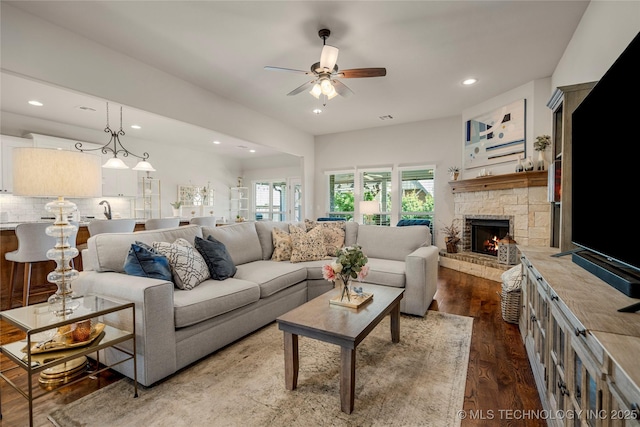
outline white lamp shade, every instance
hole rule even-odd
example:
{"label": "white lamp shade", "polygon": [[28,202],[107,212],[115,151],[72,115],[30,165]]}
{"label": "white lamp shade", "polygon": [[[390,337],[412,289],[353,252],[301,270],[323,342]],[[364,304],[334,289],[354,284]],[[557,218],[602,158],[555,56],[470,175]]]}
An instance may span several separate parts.
{"label": "white lamp shade", "polygon": [[136,164],[136,166],[132,168],[132,170],[141,171],[149,171],[151,172],[156,171],[150,163],[146,161],[141,161]]}
{"label": "white lamp shade", "polygon": [[360,200],[359,205],[360,214],[365,215],[369,215],[376,214],[380,212],[379,203],[378,201],[361,201]]}
{"label": "white lamp shade", "polygon": [[40,148],[25,147],[25,148],[13,148],[13,194],[18,196],[47,197],[99,197],[102,193],[102,177],[99,156],[79,152]]}
{"label": "white lamp shade", "polygon": [[129,169],[129,167],[120,159],[116,157],[112,157],[107,160],[102,166],[103,168],[114,169]]}

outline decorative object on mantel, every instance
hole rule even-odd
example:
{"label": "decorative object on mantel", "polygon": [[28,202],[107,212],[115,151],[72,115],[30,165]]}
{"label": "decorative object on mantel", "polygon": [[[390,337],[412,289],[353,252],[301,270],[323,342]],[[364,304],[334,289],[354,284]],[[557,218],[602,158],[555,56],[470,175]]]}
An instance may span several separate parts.
{"label": "decorative object on mantel", "polygon": [[[118,132],[112,130],[109,125],[109,102],[106,103],[107,119],[106,125],[104,132],[112,134],[110,140],[100,148],[90,149],[82,149],[82,142],[77,142],[74,147],[81,152],[90,151],[95,151],[99,150],[104,154],[111,152],[114,156],[102,165],[103,168],[116,169],[127,169],[129,168],[121,159],[117,157],[120,152],[124,158],[130,155],[141,160],[131,170],[142,171],[156,171],[153,167],[147,160],[150,155],[145,151],[141,157],[127,150],[120,141],[119,137],[126,135],[122,128],[122,105],[120,108],[120,128]],[[113,148],[109,147],[113,142]]]}
{"label": "decorative object on mantel", "polygon": [[522,161],[522,157],[518,157],[518,158],[515,170],[516,173],[523,172],[524,170],[523,162]]}
{"label": "decorative object on mantel", "polygon": [[181,217],[182,215],[182,203],[181,201],[171,202],[170,204],[172,207],[173,216],[176,217]]}
{"label": "decorative object on mantel", "polygon": [[518,263],[517,242],[508,234],[506,234],[505,237],[498,242],[498,262],[501,264],[514,265]]}
{"label": "decorative object on mantel", "polygon": [[14,195],[35,197],[50,196],[58,196],[57,200],[47,203],[44,208],[56,217],[53,224],[46,229],[46,235],[57,238],[55,247],[47,251],[47,258],[56,261],[56,269],[47,275],[47,280],[57,285],[57,291],[48,299],[50,311],[57,316],[65,316],[71,314],[80,304],[74,297],[71,282],[79,277],[79,273],[69,265],[73,258],[79,254],[78,248],[70,246],[68,239],[77,229],[76,225],[69,223],[68,216],[78,210],[76,204],[64,198],[64,196],[75,198],[100,197],[102,192],[102,182],[98,157],[73,151],[25,147],[13,149],[13,169]]}
{"label": "decorative object on mantel", "polygon": [[339,300],[343,301],[345,300],[351,302],[353,292],[350,288],[350,280],[355,279],[362,281],[367,275],[370,268],[366,265],[369,259],[363,254],[361,246],[355,245],[341,248],[338,252],[336,260],[330,264],[324,265],[322,269],[323,278],[328,281],[333,282],[340,286],[342,290]]}
{"label": "decorative object on mantel", "polygon": [[449,167],[448,171],[452,180],[454,181],[458,179],[460,171],[460,168],[457,166],[452,166],[450,167]]}
{"label": "decorative object on mantel", "polygon": [[534,164],[532,160],[531,156],[528,156],[524,162],[524,171],[526,172],[533,171],[534,169]]}
{"label": "decorative object on mantel", "polygon": [[543,154],[546,149],[551,143],[551,137],[548,135],[541,135],[537,137],[535,142],[534,140],[534,150],[538,152],[537,170],[545,170],[544,159],[544,154]]}
{"label": "decorative object on mantel", "polygon": [[460,230],[455,223],[455,219],[450,226],[443,227],[441,231],[445,232],[445,239],[446,249],[447,253],[458,253],[458,244],[461,240],[459,236]]}

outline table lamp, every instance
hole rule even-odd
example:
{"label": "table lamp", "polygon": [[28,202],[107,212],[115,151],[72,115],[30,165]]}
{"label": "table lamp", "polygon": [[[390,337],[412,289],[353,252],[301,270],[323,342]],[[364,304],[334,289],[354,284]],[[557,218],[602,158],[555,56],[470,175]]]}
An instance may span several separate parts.
{"label": "table lamp", "polygon": [[380,213],[379,202],[374,200],[375,201],[359,201],[359,210],[363,217],[368,218],[368,221],[365,222],[365,224],[371,224],[371,216]]}
{"label": "table lamp", "polygon": [[68,239],[77,228],[74,224],[69,223],[68,216],[77,210],[76,204],[63,197],[83,198],[88,197],[100,197],[102,191],[101,160],[99,156],[72,151],[27,147],[13,149],[13,194],[17,196],[44,197],[58,197],[55,201],[46,204],[45,209],[55,215],[54,223],[45,230],[47,235],[57,238],[55,247],[47,251],[47,257],[57,263],[56,269],[47,275],[47,280],[57,285],[57,291],[48,299],[50,311],[59,317],[70,314],[80,305],[74,298],[70,283],[80,275],[69,263],[79,253],[76,247],[70,247]]}

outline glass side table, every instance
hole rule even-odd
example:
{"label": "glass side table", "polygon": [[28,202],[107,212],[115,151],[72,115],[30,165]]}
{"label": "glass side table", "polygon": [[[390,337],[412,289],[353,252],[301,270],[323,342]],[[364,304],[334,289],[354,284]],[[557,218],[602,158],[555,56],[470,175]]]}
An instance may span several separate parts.
{"label": "glass side table", "polygon": [[[9,367],[0,367],[0,378],[29,401],[29,425],[33,427],[33,401],[62,387],[76,383],[90,376],[96,375],[116,365],[133,359],[134,375],[134,397],[138,396],[135,329],[135,309],[133,303],[92,295],[76,298],[81,305],[72,314],[59,317],[50,312],[48,302],[4,311],[0,311],[0,318],[26,333],[26,339],[13,342],[0,346],[0,352],[12,362]],[[79,365],[78,360],[92,353],[96,353],[96,369],[89,371],[84,371],[79,375],[55,387],[33,387],[33,375],[55,371],[54,367],[71,365],[77,370]],[[89,319],[93,328],[92,335],[79,343],[69,343],[66,337],[59,334],[73,334],[75,330],[66,332],[71,327],[75,328],[85,324]],[[100,368],[98,351],[111,347],[122,353],[123,357],[113,364]],[[26,381],[14,381],[5,374],[13,369],[22,369],[27,372]],[[131,351],[117,344],[130,340],[132,345]],[[2,399],[0,395],[0,419],[2,418],[1,405]]]}

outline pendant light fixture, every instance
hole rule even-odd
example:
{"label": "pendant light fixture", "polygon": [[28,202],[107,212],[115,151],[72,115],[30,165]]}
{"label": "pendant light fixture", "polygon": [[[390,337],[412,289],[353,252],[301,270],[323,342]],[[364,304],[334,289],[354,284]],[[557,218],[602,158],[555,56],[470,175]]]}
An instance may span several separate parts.
{"label": "pendant light fixture", "polygon": [[141,160],[131,170],[142,171],[155,171],[152,165],[147,161],[149,154],[145,151],[141,157],[127,150],[120,141],[119,137],[126,135],[122,128],[122,107],[120,107],[120,128],[117,132],[111,129],[109,123],[109,105],[108,101],[106,105],[107,117],[106,127],[103,132],[109,133],[111,137],[108,143],[99,148],[93,149],[82,149],[82,141],[75,144],[76,149],[82,152],[101,150],[102,154],[112,153],[113,157],[107,160],[102,166],[103,168],[114,169],[128,169],[129,167],[118,156],[119,153],[123,157],[133,156]]}

